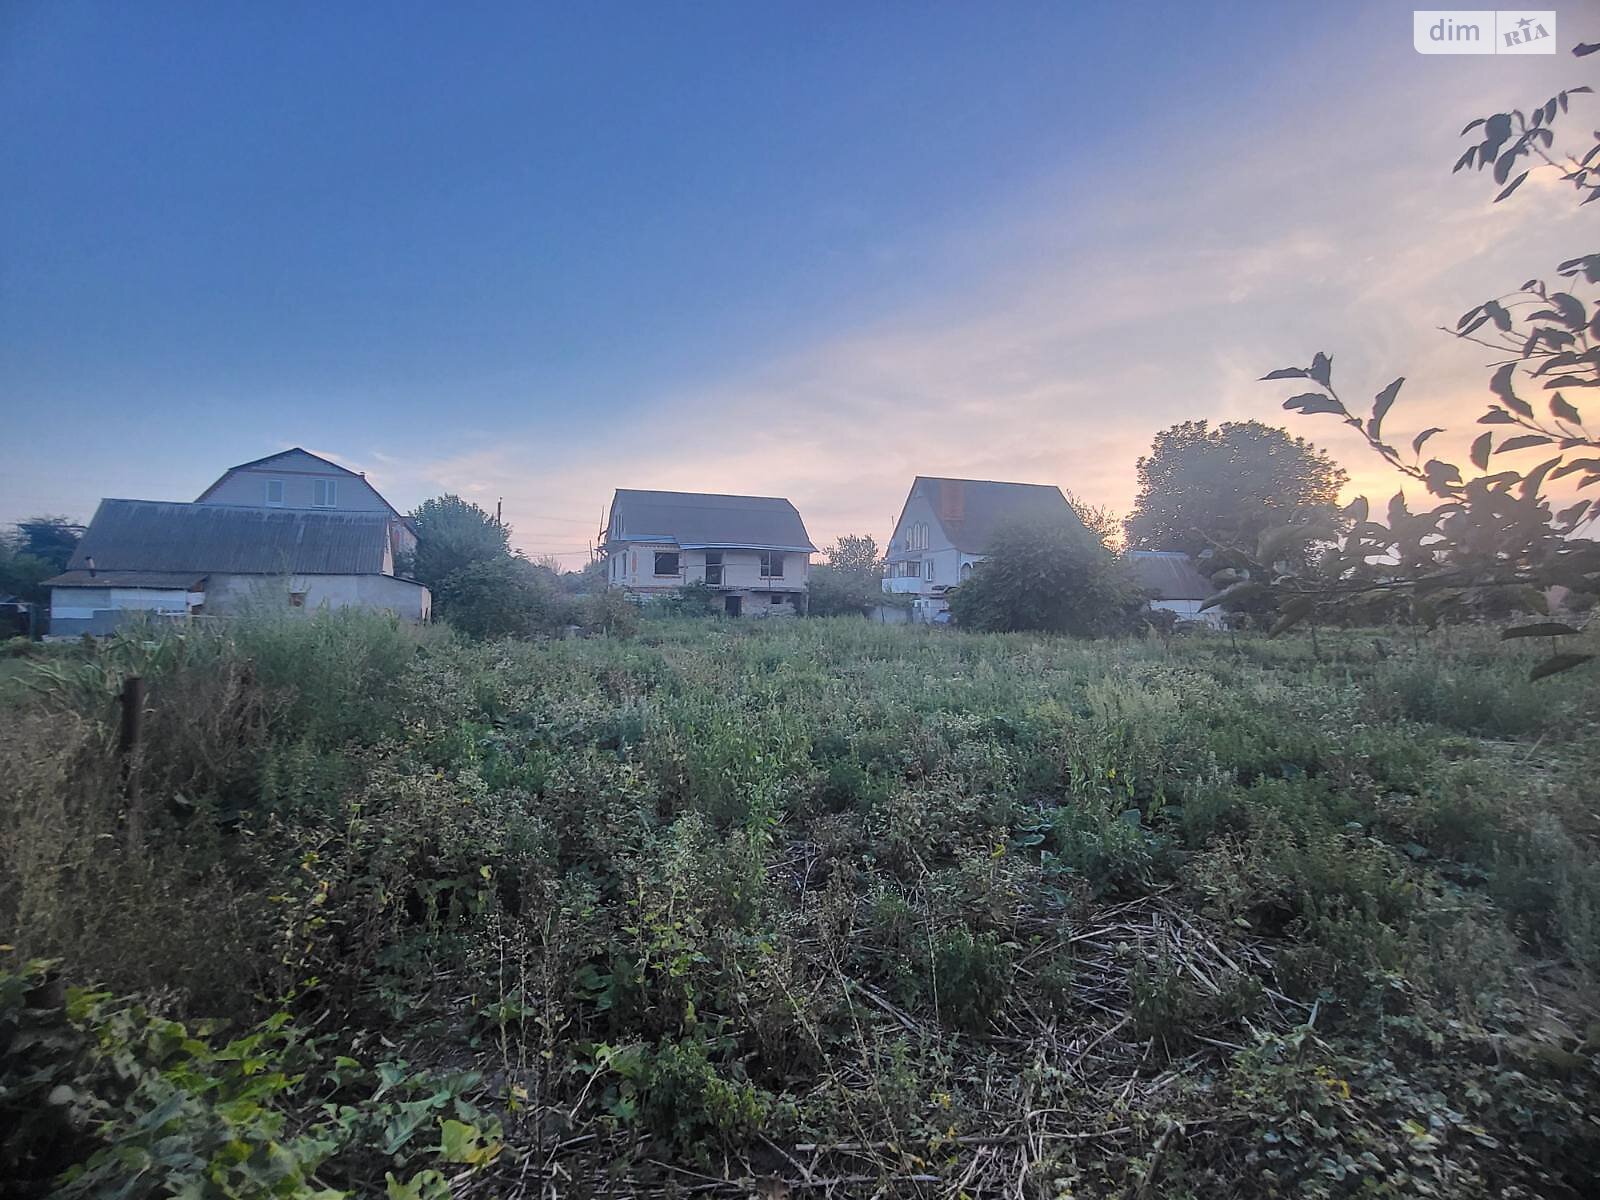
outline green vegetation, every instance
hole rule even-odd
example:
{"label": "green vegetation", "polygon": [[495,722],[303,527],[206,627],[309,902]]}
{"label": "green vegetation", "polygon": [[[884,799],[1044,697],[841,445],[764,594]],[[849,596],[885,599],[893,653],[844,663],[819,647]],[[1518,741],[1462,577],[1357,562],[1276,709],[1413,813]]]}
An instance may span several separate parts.
{"label": "green vegetation", "polygon": [[[1528,683],[1530,652],[1452,630],[1451,641],[1323,632],[1319,640],[1206,637],[1097,642],[886,627],[856,620],[750,623],[648,620],[634,638],[497,643],[347,613],[106,642],[25,660],[0,699],[0,979],[0,1175],[19,1194],[422,1197],[557,1194],[1580,1197],[1600,1171],[1593,1002],[1600,957],[1600,870],[1593,799],[1600,692],[1584,672]],[[116,696],[130,674],[148,687],[140,740],[119,756]]]}
{"label": "green vegetation", "polygon": [[960,587],[949,593],[950,613],[962,628],[982,632],[1011,632],[1034,630],[1089,636],[1126,632],[1138,623],[1143,600],[1135,581],[1100,538],[1077,519],[1019,519],[996,528],[984,558]]}

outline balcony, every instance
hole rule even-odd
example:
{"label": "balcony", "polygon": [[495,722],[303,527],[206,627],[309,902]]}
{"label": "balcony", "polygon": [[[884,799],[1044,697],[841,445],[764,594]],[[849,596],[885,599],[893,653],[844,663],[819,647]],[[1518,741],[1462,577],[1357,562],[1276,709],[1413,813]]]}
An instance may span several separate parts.
{"label": "balcony", "polygon": [[912,577],[893,577],[885,578],[882,582],[882,589],[885,593],[894,594],[921,594],[925,586],[932,588],[919,576]]}

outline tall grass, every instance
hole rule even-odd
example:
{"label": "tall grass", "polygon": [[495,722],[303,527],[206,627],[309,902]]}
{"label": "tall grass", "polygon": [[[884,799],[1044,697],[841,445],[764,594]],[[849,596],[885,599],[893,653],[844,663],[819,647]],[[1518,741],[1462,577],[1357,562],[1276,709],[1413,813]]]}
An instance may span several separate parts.
{"label": "tall grass", "polygon": [[[1319,1054],[1403,1058],[1392,1038],[1437,1038],[1437,1101],[1508,1140],[1515,1113],[1569,1113],[1595,1073],[1576,1037],[1559,1043],[1565,1077],[1527,1047],[1552,1044],[1540,1007],[1558,993],[1571,1028],[1582,1028],[1600,962],[1600,864],[1592,799],[1598,688],[1581,672],[1529,686],[1524,662],[1481,637],[1422,643],[1355,632],[1309,641],[1212,638],[1087,643],[1021,635],[972,636],[859,622],[646,622],[634,639],[477,644],[367,615],[346,613],[181,632],[141,631],[22,668],[0,710],[0,922],[18,953],[58,959],[69,978],[144,994],[175,1013],[254,1019],[280,998],[319,1028],[426,1045],[433,1055],[497,1053],[516,1104],[606,1134],[628,1129],[684,1161],[781,1141],[864,1145],[993,1132],[1041,1109],[1143,1130],[1138,1079],[1163,1081],[1147,1103],[1201,1121],[1239,1088],[1277,1103],[1300,1086],[1252,1048],[1315,1015]],[[1370,1136],[1384,1157],[1403,1068],[1395,1065],[1352,1110],[1324,1116],[1337,1146],[1305,1149],[1308,1178]],[[1255,1194],[1247,1106],[1222,1138],[1238,1158],[1190,1147],[1194,1190]],[[116,753],[116,689],[130,673],[149,684],[144,740],[127,762]],[[1558,1195],[1587,1153],[1558,1133],[1539,1170]],[[1535,1171],[1479,1146],[1467,1174]],[[1517,1054],[1522,1083],[1479,1078],[1495,1054]]]}

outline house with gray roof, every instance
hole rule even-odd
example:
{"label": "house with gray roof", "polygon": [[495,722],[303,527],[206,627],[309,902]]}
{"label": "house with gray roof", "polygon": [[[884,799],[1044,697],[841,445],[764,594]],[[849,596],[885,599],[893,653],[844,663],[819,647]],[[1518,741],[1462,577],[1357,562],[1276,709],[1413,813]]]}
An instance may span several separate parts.
{"label": "house with gray roof", "polygon": [[884,592],[911,596],[913,619],[927,621],[947,610],[946,593],[968,578],[976,564],[983,562],[996,529],[1015,520],[1052,519],[1083,526],[1058,486],[1053,485],[919,476],[913,482],[889,542],[885,558]]}
{"label": "house with gray roof", "polygon": [[235,614],[253,610],[311,610],[352,606],[381,610],[411,621],[427,621],[432,610],[429,589],[397,573],[397,554],[405,547],[400,520],[391,509],[300,508],[217,503],[106,499],[102,501],[64,572],[51,579],[51,636],[109,633],[132,618]]}
{"label": "house with gray roof", "polygon": [[602,537],[608,585],[643,599],[669,594],[690,583],[702,583],[714,591],[727,615],[791,615],[804,611],[813,544],[795,507],[784,498],[629,489],[616,489]]}

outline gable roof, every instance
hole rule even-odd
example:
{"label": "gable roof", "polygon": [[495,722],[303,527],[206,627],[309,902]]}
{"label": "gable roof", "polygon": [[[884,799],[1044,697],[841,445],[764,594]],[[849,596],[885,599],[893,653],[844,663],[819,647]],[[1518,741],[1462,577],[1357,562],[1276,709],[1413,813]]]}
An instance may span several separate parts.
{"label": "gable roof", "polygon": [[785,498],[627,489],[616,489],[607,528],[609,536],[618,540],[674,542],[685,548],[741,548],[815,552],[796,508]]}
{"label": "gable roof", "polygon": [[261,467],[288,456],[297,454],[306,456],[342,475],[358,478],[377,496],[395,517],[402,516],[377,490],[367,479],[364,473],[356,471],[297,446],[254,460],[230,467],[197,497],[195,503],[203,502],[222,485],[233,472]]}
{"label": "gable roof", "polygon": [[1063,519],[1082,525],[1059,487],[1053,485],[917,476],[907,496],[906,506],[920,494],[926,498],[949,541],[963,553],[985,554],[996,529],[1010,520],[1043,517]]}
{"label": "gable roof", "polygon": [[1196,567],[1188,555],[1182,552],[1132,550],[1127,552],[1126,558],[1140,587],[1154,600],[1205,600],[1217,590]]}
{"label": "gable roof", "polygon": [[[259,508],[242,506],[116,499],[103,499],[63,574],[45,582],[60,587],[122,575],[185,577],[191,580],[209,572],[248,574],[383,574],[392,518],[385,512]],[[95,575],[89,577],[91,558]]]}

